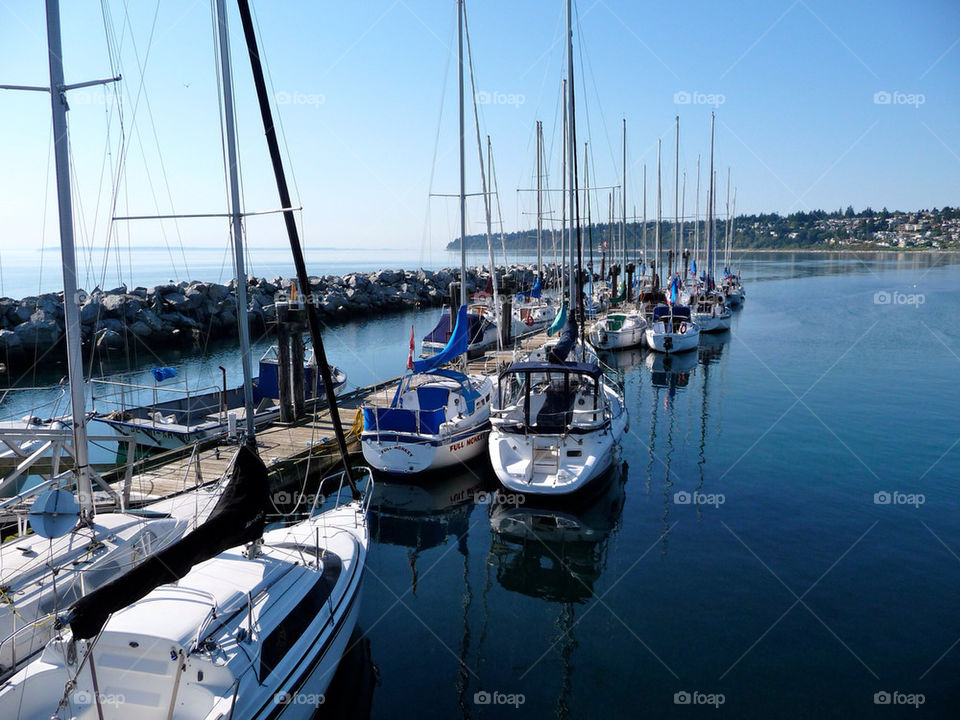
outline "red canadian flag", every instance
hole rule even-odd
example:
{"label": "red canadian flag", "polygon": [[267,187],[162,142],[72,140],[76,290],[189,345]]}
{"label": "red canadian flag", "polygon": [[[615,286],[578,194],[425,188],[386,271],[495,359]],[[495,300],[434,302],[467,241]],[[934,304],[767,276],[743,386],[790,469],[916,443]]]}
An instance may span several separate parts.
{"label": "red canadian flag", "polygon": [[414,352],[415,346],[414,327],[415,326],[411,325],[411,332],[407,368],[409,370],[413,370],[414,364]]}

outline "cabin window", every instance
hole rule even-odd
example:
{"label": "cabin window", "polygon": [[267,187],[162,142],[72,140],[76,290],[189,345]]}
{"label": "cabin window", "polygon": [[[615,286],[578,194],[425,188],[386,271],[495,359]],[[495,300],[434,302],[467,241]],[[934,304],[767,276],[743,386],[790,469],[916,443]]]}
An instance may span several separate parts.
{"label": "cabin window", "polygon": [[[324,560],[324,570],[320,577],[297,604],[263,640],[259,673],[259,681],[263,682],[283,660],[289,650],[304,634],[312,622],[317,618],[330,595],[342,568],[339,557],[328,553]],[[314,548],[304,548],[312,553]]]}

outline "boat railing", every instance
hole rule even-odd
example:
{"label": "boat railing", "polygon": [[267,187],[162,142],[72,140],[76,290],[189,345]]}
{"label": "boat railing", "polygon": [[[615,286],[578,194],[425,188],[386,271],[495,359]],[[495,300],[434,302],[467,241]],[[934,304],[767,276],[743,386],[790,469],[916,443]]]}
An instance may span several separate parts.
{"label": "boat railing", "polygon": [[[333,509],[354,500],[352,492],[345,501],[342,495],[347,478],[347,474],[345,470],[325,477],[320,481],[318,493],[314,497],[309,514],[314,515],[323,505],[323,509]],[[365,466],[351,466],[351,473],[361,493],[359,513],[364,516],[368,511],[372,500],[374,485],[372,470]],[[335,493],[328,495],[322,493],[325,484],[337,482],[337,489]],[[356,482],[359,477],[363,478],[362,484]],[[327,501],[332,501],[332,505],[327,508]]]}
{"label": "boat railing", "polygon": [[[12,675],[17,669],[20,663],[31,658],[45,645],[48,638],[37,638],[37,629],[48,624],[52,629],[56,619],[54,614],[48,613],[26,623],[13,631],[0,641],[0,665],[5,675]],[[19,658],[17,651],[17,640],[20,635],[29,633],[26,640],[28,646]],[[16,612],[13,617],[17,617]]]}
{"label": "boat railing", "polygon": [[19,386],[0,389],[0,408],[9,403],[13,403],[16,398],[24,394],[49,393],[54,394],[51,398],[13,412],[8,416],[0,417],[0,420],[20,420],[24,415],[35,416],[42,411],[49,408],[45,414],[54,417],[60,414],[59,407],[67,394],[67,386],[63,383],[59,385],[45,386]]}
{"label": "boat railing", "polygon": [[[193,398],[214,393],[223,393],[223,388],[215,386],[206,386],[191,389],[188,385],[174,386],[147,385],[115,380],[94,379],[90,381],[93,407],[103,413],[117,412],[123,417],[130,411],[144,406],[155,407],[163,402],[174,400],[184,400],[185,418],[177,418],[178,424],[191,425],[195,412],[190,401]],[[156,429],[166,424],[161,416],[156,412],[149,415],[152,427]],[[222,399],[217,404],[216,415],[221,423],[226,421],[226,409]],[[207,407],[199,411],[206,419],[212,414]],[[145,396],[153,399],[148,404],[142,400]],[[102,388],[102,392],[97,392],[97,388]],[[103,405],[110,409],[103,410]],[[168,399],[161,400],[162,395]]]}

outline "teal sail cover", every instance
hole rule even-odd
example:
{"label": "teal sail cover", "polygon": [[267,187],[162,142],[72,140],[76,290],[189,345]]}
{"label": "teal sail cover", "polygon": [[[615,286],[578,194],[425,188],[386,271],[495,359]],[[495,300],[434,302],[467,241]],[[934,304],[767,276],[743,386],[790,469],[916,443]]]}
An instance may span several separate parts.
{"label": "teal sail cover", "polygon": [[565,326],[567,317],[567,301],[563,301],[560,311],[547,331],[548,336],[552,336],[559,331]]}

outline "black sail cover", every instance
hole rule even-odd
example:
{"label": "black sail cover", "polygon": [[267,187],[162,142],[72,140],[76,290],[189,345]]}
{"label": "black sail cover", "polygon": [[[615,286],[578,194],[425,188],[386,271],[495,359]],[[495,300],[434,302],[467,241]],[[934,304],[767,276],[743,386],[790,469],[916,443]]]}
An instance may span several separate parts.
{"label": "black sail cover", "polygon": [[549,362],[559,364],[563,364],[575,346],[578,338],[578,327],[572,312],[563,330],[559,340],[555,346],[551,349],[548,355]]}
{"label": "black sail cover", "polygon": [[229,549],[261,538],[265,525],[266,510],[269,499],[269,484],[266,467],[253,449],[246,444],[238,452],[231,479],[207,521],[186,536],[152,555],[126,573],[86,595],[74,604],[66,619],[75,638],[86,639],[96,636],[112,613],[137,601],[159,586],[181,579],[197,564],[209,559]]}

